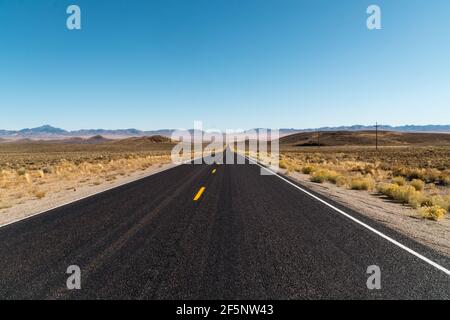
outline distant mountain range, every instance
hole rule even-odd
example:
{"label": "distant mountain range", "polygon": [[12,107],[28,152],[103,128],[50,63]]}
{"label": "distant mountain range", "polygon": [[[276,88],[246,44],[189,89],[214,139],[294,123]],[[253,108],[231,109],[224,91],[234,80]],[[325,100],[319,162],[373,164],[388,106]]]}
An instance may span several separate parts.
{"label": "distant mountain range", "polygon": [[97,129],[85,129],[70,131],[48,125],[44,125],[36,128],[27,128],[19,130],[0,130],[0,138],[9,139],[21,139],[25,138],[34,139],[53,139],[73,137],[89,137],[100,136],[112,138],[124,138],[128,137],[151,136],[157,135],[169,137],[174,130],[168,129],[149,131],[143,131],[131,128],[132,129],[119,129],[115,130]]}
{"label": "distant mountain range", "polygon": [[[170,137],[172,133],[176,129],[167,129],[148,131],[143,131],[136,129],[119,129],[115,130],[97,129],[86,129],[70,131],[48,125],[35,128],[27,128],[19,130],[0,130],[0,139],[52,139],[62,139],[70,137],[91,137],[100,135],[106,138],[121,138],[159,135],[160,136]],[[377,129],[386,131],[411,132],[450,133],[450,125],[409,125],[399,126],[379,125]],[[296,133],[319,131],[353,131],[374,130],[375,126],[354,125],[350,126],[326,127],[304,129],[286,128],[280,129],[280,136],[284,136]],[[265,128],[252,129],[257,132]],[[241,134],[249,133],[252,130],[247,130]]]}

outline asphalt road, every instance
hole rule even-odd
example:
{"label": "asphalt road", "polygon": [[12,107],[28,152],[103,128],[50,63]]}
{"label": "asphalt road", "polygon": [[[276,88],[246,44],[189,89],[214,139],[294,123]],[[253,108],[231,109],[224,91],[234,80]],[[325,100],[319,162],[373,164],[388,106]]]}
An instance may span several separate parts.
{"label": "asphalt road", "polygon": [[[183,165],[7,226],[0,228],[0,298],[5,299],[284,299],[374,299],[450,298],[450,277],[442,271],[395,245],[275,176],[261,176],[258,165]],[[326,200],[332,204],[448,269],[450,265],[449,259],[348,209]],[[81,290],[68,290],[66,268],[71,265],[78,265],[81,270]],[[366,285],[369,276],[366,272],[369,265],[378,265],[381,271],[381,290],[369,290]],[[197,195],[203,186],[204,192]]]}

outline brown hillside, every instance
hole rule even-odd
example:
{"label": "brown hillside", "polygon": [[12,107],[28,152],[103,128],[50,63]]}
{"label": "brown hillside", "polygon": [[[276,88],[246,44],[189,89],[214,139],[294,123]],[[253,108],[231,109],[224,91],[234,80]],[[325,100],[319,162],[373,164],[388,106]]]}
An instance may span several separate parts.
{"label": "brown hillside", "polygon": [[160,135],[154,135],[156,136],[135,137],[128,138],[114,141],[111,143],[116,144],[121,144],[137,146],[143,146],[148,144],[163,143],[171,143],[172,141],[171,139]]}
{"label": "brown hillside", "polygon": [[[321,133],[318,139],[318,132],[309,132],[299,133],[283,137],[279,140],[281,145],[300,146],[316,146],[319,144],[322,146],[343,146],[347,145],[352,146],[364,146],[375,145],[375,131],[326,131]],[[437,146],[450,145],[450,134],[436,133],[412,133],[406,132],[378,131],[378,144],[381,146],[406,146],[410,145]]]}

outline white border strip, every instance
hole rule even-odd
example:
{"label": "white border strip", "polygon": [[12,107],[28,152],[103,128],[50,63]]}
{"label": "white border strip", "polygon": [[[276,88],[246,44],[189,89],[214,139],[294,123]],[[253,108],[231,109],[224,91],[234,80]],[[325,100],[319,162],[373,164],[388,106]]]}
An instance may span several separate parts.
{"label": "white border strip", "polygon": [[444,267],[413,250],[379,231],[359,220],[347,213],[332,205],[325,201],[308,191],[295,184],[277,173],[263,166],[256,161],[246,156],[243,156],[251,162],[266,170],[289,184],[294,187],[315,199],[329,207],[353,221],[376,234],[411,254],[422,260],[450,276],[450,271]]}

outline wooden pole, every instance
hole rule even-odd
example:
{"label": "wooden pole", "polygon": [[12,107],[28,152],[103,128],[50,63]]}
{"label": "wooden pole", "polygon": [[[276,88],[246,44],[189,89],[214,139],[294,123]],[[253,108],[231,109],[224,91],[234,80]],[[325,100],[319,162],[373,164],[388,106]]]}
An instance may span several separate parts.
{"label": "wooden pole", "polygon": [[376,121],[376,149],[378,152],[378,124]]}

